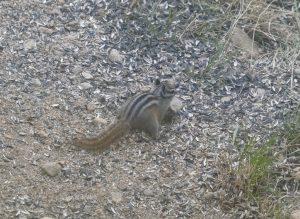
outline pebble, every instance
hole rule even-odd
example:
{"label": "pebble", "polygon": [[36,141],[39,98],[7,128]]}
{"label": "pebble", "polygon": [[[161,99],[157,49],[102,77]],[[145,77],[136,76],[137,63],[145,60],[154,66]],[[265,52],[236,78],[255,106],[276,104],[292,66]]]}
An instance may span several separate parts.
{"label": "pebble", "polygon": [[75,75],[80,73],[80,71],[81,73],[83,69],[82,66],[78,65],[75,65],[73,69],[73,71]]}
{"label": "pebble", "polygon": [[111,49],[108,54],[109,59],[113,62],[116,62],[121,63],[122,61],[122,57],[119,51],[115,49]]}
{"label": "pebble", "polygon": [[294,179],[298,181],[300,181],[300,167],[296,167],[295,169],[294,167],[292,174],[291,174]]}
{"label": "pebble", "polygon": [[37,86],[41,86],[41,81],[39,79],[35,78],[31,80],[31,84]]}
{"label": "pebble", "polygon": [[31,50],[36,49],[36,41],[34,39],[31,39],[24,41],[23,45],[25,50],[28,51],[26,50]]}
{"label": "pebble", "polygon": [[85,90],[93,87],[90,83],[86,82],[84,82],[80,84],[79,83],[78,88],[81,90]]}
{"label": "pebble", "polygon": [[49,176],[53,177],[57,175],[61,172],[62,167],[59,163],[55,162],[49,162],[41,164],[41,166],[40,166],[43,172],[47,174]]}
{"label": "pebble", "polygon": [[39,137],[46,138],[48,137],[48,133],[43,130],[36,130],[34,134]]}
{"label": "pebble", "polygon": [[231,39],[233,43],[236,47],[240,48],[248,54],[249,56],[256,57],[259,55],[259,48],[256,43],[252,41],[252,40],[248,35],[248,34],[244,32],[245,31],[237,27],[235,27],[232,32]]}
{"label": "pebble", "polygon": [[170,104],[170,108],[173,112],[177,112],[182,108],[183,104],[181,100],[175,96],[172,100]]}
{"label": "pebble", "polygon": [[120,203],[122,200],[122,194],[119,192],[112,192],[111,195],[112,201],[116,203]]}
{"label": "pebble", "polygon": [[82,72],[82,76],[86,79],[88,80],[93,78],[93,75],[88,72]]}
{"label": "pebble", "polygon": [[264,89],[260,88],[258,88],[256,92],[258,97],[262,99],[264,96],[266,92]]}
{"label": "pebble", "polygon": [[142,86],[140,89],[141,92],[149,92],[150,91],[152,87],[148,85],[149,86]]}
{"label": "pebble", "polygon": [[154,196],[154,192],[150,189],[145,189],[143,193],[144,193],[145,196]]}
{"label": "pebble", "polygon": [[95,103],[91,102],[87,104],[86,107],[87,111],[90,112],[94,111],[96,108],[96,107]]}
{"label": "pebble", "polygon": [[104,125],[108,123],[107,120],[106,120],[103,118],[97,116],[96,118],[95,116],[94,123],[94,124],[98,125],[99,124],[104,124]]}
{"label": "pebble", "polygon": [[224,96],[226,97],[222,97],[221,100],[222,103],[226,103],[230,101],[231,101],[232,98],[229,96]]}

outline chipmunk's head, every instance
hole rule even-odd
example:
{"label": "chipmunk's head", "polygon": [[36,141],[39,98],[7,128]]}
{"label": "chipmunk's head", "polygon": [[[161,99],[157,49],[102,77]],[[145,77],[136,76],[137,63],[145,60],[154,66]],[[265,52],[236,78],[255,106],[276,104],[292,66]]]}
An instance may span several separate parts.
{"label": "chipmunk's head", "polygon": [[161,96],[163,98],[172,98],[175,94],[175,83],[174,79],[168,79],[162,80],[156,79],[155,82],[155,86],[156,86],[153,91],[153,94]]}

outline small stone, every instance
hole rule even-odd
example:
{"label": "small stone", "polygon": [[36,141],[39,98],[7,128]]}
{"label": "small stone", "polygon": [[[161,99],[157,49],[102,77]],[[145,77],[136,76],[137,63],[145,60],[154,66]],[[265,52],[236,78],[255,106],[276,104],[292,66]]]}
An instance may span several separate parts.
{"label": "small stone", "polygon": [[119,192],[112,192],[111,195],[112,201],[116,203],[120,203],[122,200],[122,194]]}
{"label": "small stone", "polygon": [[300,67],[296,67],[294,70],[294,72],[296,75],[300,75]]}
{"label": "small stone", "polygon": [[231,39],[235,47],[237,47],[241,49],[246,52],[249,56],[256,57],[259,55],[259,48],[256,43],[256,42],[251,39],[245,31],[237,27],[235,27],[232,32]]}
{"label": "small stone", "polygon": [[181,100],[175,96],[172,100],[170,104],[170,108],[173,112],[177,113],[175,112],[180,112],[178,111],[182,108],[183,104]]}
{"label": "small stone", "polygon": [[41,219],[53,219],[55,218],[44,216],[46,217],[42,217]]}
{"label": "small stone", "polygon": [[142,86],[140,89],[141,92],[149,92],[150,91],[152,87],[150,86]]}
{"label": "small stone", "polygon": [[221,100],[222,103],[226,103],[231,101],[232,97],[228,96],[224,96],[226,97],[222,97]]}
{"label": "small stone", "polygon": [[102,118],[97,116],[94,120],[94,124],[98,125],[99,124],[103,124],[104,125],[108,123],[107,120],[106,120]]}
{"label": "small stone", "polygon": [[256,92],[258,97],[263,98],[265,94],[266,91],[264,89],[260,88],[258,88]]}
{"label": "small stone", "polygon": [[36,41],[34,39],[31,39],[24,41],[23,45],[25,50],[27,51],[28,50],[32,50],[36,49]]}
{"label": "small stone", "polygon": [[48,133],[47,133],[43,130],[36,130],[34,134],[39,137],[43,138],[47,138],[48,137]]}
{"label": "small stone", "polygon": [[69,202],[72,201],[73,197],[74,196],[67,196],[64,200],[65,202]]}
{"label": "small stone", "polygon": [[96,108],[96,107],[95,103],[91,102],[87,104],[86,107],[87,111],[90,112],[94,111]]}
{"label": "small stone", "polygon": [[82,72],[82,76],[86,79],[88,80],[93,78],[93,74],[92,76],[89,72]]}
{"label": "small stone", "polygon": [[79,86],[78,84],[78,88],[81,90],[84,90],[89,89],[93,87],[90,83],[86,82],[81,83]]}
{"label": "small stone", "polygon": [[39,79],[35,78],[31,80],[31,84],[37,86],[41,86],[41,81]]}
{"label": "small stone", "polygon": [[154,196],[154,192],[150,189],[145,189],[143,193],[144,193],[145,196]]}
{"label": "small stone", "polygon": [[204,193],[203,197],[206,199],[210,199],[215,198],[216,195],[215,192],[208,192]]}
{"label": "small stone", "polygon": [[172,100],[166,114],[165,115],[163,119],[163,121],[167,123],[171,123],[174,118],[181,108],[182,108],[183,104],[181,100],[175,96]]}
{"label": "small stone", "polygon": [[75,65],[73,69],[74,74],[80,74],[78,73],[82,72],[83,69],[82,66],[78,65]]}
{"label": "small stone", "polygon": [[55,32],[55,29],[51,29],[46,27],[41,26],[40,28],[39,26],[39,30],[44,33],[47,34],[51,34]]}
{"label": "small stone", "polygon": [[298,181],[300,181],[300,167],[295,167],[297,168],[294,168],[292,173],[291,174],[294,179]]}
{"label": "small stone", "polygon": [[108,54],[109,59],[113,62],[116,62],[121,63],[122,61],[122,57],[119,51],[115,49],[111,49]]}
{"label": "small stone", "polygon": [[298,210],[296,210],[291,213],[290,218],[291,219],[300,219],[300,209]]}
{"label": "small stone", "polygon": [[171,176],[172,173],[170,169],[168,168],[165,168],[161,169],[161,175],[166,178]]}
{"label": "small stone", "polygon": [[43,172],[47,174],[49,176],[53,177],[57,175],[61,172],[62,166],[56,162],[49,162],[45,163],[40,165],[42,166],[40,166]]}

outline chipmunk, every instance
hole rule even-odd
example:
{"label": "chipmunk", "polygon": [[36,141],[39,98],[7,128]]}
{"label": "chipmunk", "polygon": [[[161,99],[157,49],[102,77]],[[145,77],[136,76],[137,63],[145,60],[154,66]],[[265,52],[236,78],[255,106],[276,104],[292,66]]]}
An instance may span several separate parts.
{"label": "chipmunk", "polygon": [[98,136],[91,138],[79,139],[75,139],[74,143],[78,146],[87,150],[97,150],[102,152],[107,149],[115,141],[131,130],[138,129],[149,133],[151,137],[157,139],[159,135],[160,125],[163,118],[166,112],[175,93],[175,81],[171,79],[166,80],[161,82],[157,79],[155,83],[156,86],[149,92],[139,94],[135,96],[124,104],[114,122]]}

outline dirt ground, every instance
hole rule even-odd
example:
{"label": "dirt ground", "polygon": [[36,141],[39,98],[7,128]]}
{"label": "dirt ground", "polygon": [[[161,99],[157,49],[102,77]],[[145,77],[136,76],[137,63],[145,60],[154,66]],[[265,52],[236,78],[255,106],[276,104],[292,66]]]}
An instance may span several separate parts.
{"label": "dirt ground", "polygon": [[[299,75],[293,77],[293,89],[291,89],[291,74],[282,58],[278,56],[276,68],[272,68],[273,58],[264,56],[254,67],[258,77],[253,81],[249,79],[247,64],[241,60],[234,60],[213,70],[210,76],[198,82],[186,70],[200,71],[205,67],[213,51],[213,46],[191,36],[186,36],[176,41],[168,30],[159,36],[148,23],[162,22],[167,16],[162,12],[172,4],[157,4],[156,19],[147,21],[148,14],[142,12],[138,15],[128,12],[130,2],[82,1],[19,1],[5,0],[0,2],[0,154],[0,214],[1,218],[215,218],[233,218],[246,212],[225,211],[222,207],[223,192],[216,183],[219,177],[216,163],[222,153],[236,154],[236,147],[232,145],[232,136],[237,125],[241,126],[238,138],[242,138],[248,134],[256,136],[257,140],[262,140],[275,128],[281,124],[285,114],[296,106],[292,94],[299,91]],[[93,136],[105,127],[105,122],[111,122],[123,103],[131,96],[151,85],[155,77],[174,77],[177,83],[176,96],[182,100],[184,106],[171,121],[163,125],[159,140],[153,140],[144,133],[134,132],[121,139],[117,149],[100,154],[83,151],[72,145],[72,137],[80,135]],[[188,8],[178,17],[179,23],[189,20],[188,14],[197,8]],[[47,163],[58,174],[52,177],[42,170]],[[115,58],[108,55],[111,49],[116,49],[119,54]],[[145,5],[144,11],[152,9]]]}

